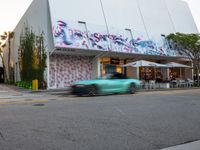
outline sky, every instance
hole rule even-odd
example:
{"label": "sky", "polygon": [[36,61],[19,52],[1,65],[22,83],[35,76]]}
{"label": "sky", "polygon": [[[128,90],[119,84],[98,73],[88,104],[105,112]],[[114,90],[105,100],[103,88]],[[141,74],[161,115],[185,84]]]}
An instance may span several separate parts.
{"label": "sky", "polygon": [[[5,31],[12,31],[15,27],[29,6],[31,4],[32,0],[0,0],[0,34],[1,34]],[[200,4],[200,0],[185,0],[183,1],[187,1],[191,10],[192,13],[195,21],[200,32],[200,7],[199,9]]]}

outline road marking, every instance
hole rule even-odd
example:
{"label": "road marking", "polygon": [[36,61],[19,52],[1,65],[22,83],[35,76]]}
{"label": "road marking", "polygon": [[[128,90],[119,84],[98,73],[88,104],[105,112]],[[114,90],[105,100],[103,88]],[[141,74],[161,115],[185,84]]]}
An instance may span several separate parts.
{"label": "road marking", "polygon": [[0,105],[4,105],[15,104],[22,104],[35,103],[45,102],[49,102],[49,100],[34,100],[28,101],[22,100],[24,101],[8,101],[0,102]]}
{"label": "road marking", "polygon": [[175,94],[177,93],[167,92],[160,92],[157,94],[169,95]]}
{"label": "road marking", "polygon": [[120,108],[116,107],[114,108],[123,115],[125,115],[125,114]]}

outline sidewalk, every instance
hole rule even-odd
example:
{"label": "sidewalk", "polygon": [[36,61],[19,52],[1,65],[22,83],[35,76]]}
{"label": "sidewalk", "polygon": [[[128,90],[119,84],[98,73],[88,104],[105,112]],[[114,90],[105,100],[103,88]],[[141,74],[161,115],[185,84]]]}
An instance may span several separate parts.
{"label": "sidewalk", "polygon": [[185,144],[171,147],[162,149],[160,150],[200,150],[200,141],[196,141],[194,142]]}
{"label": "sidewalk", "polygon": [[[38,91],[34,91],[32,90],[19,87],[18,87],[14,85],[0,84],[0,93],[7,91],[14,91],[20,93],[36,93],[34,94],[39,93],[43,94],[41,93],[56,94],[69,94],[70,90],[70,87],[57,89],[44,89],[46,90],[39,89]],[[157,92],[162,91],[170,91],[183,90],[200,89],[200,87],[190,87],[186,88],[173,88],[163,89],[165,88],[161,89],[141,89],[137,91],[139,92],[150,92],[159,91]]]}
{"label": "sidewalk", "polygon": [[0,84],[0,92],[6,91],[10,91],[21,92],[28,93],[32,91],[32,90],[27,89],[15,86],[16,85],[4,84]]}
{"label": "sidewalk", "polygon": [[21,88],[13,85],[1,84],[0,85],[0,105],[6,104],[10,104],[27,103],[35,103],[46,102],[50,101],[47,99],[50,99],[54,96],[50,95],[45,95],[45,93],[32,93],[32,90]]}

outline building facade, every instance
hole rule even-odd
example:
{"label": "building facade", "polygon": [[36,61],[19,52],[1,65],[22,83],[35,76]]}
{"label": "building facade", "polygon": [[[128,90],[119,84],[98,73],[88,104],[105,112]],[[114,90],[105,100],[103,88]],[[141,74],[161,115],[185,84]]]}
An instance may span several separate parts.
{"label": "building facade", "polygon": [[[191,62],[183,61],[182,56],[174,49],[170,45],[165,39],[165,36],[171,33],[181,32],[182,33],[198,33],[197,29],[187,3],[181,0],[94,0],[34,0],[33,2],[16,27],[14,31],[14,37],[11,44],[12,50],[11,54],[12,58],[16,81],[20,80],[18,57],[18,52],[20,41],[20,36],[25,26],[30,26],[33,32],[37,34],[44,33],[45,39],[45,45],[47,53],[47,68],[45,73],[45,77],[47,81],[48,88],[64,88],[70,86],[74,81],[97,78],[116,71],[126,73],[129,77],[141,79],[144,74],[144,68],[122,68],[121,66],[129,62],[142,59],[162,63],[166,63],[172,61],[181,62],[185,64]],[[164,68],[159,70],[165,79],[169,77],[170,69]],[[188,78],[192,78],[192,69],[186,69],[181,72]],[[148,68],[150,73],[152,68]]]}

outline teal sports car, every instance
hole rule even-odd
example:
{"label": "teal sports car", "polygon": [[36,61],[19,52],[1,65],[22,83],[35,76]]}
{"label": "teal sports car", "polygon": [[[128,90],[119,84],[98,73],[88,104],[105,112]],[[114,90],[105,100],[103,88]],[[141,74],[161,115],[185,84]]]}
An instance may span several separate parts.
{"label": "teal sports car", "polygon": [[140,87],[140,81],[136,79],[130,79],[128,78],[124,75],[120,73],[115,73],[104,79],[88,80],[79,81],[74,83],[71,88],[71,91],[73,95],[82,96],[93,96],[101,94],[108,94],[123,93],[127,93],[134,94]]}

